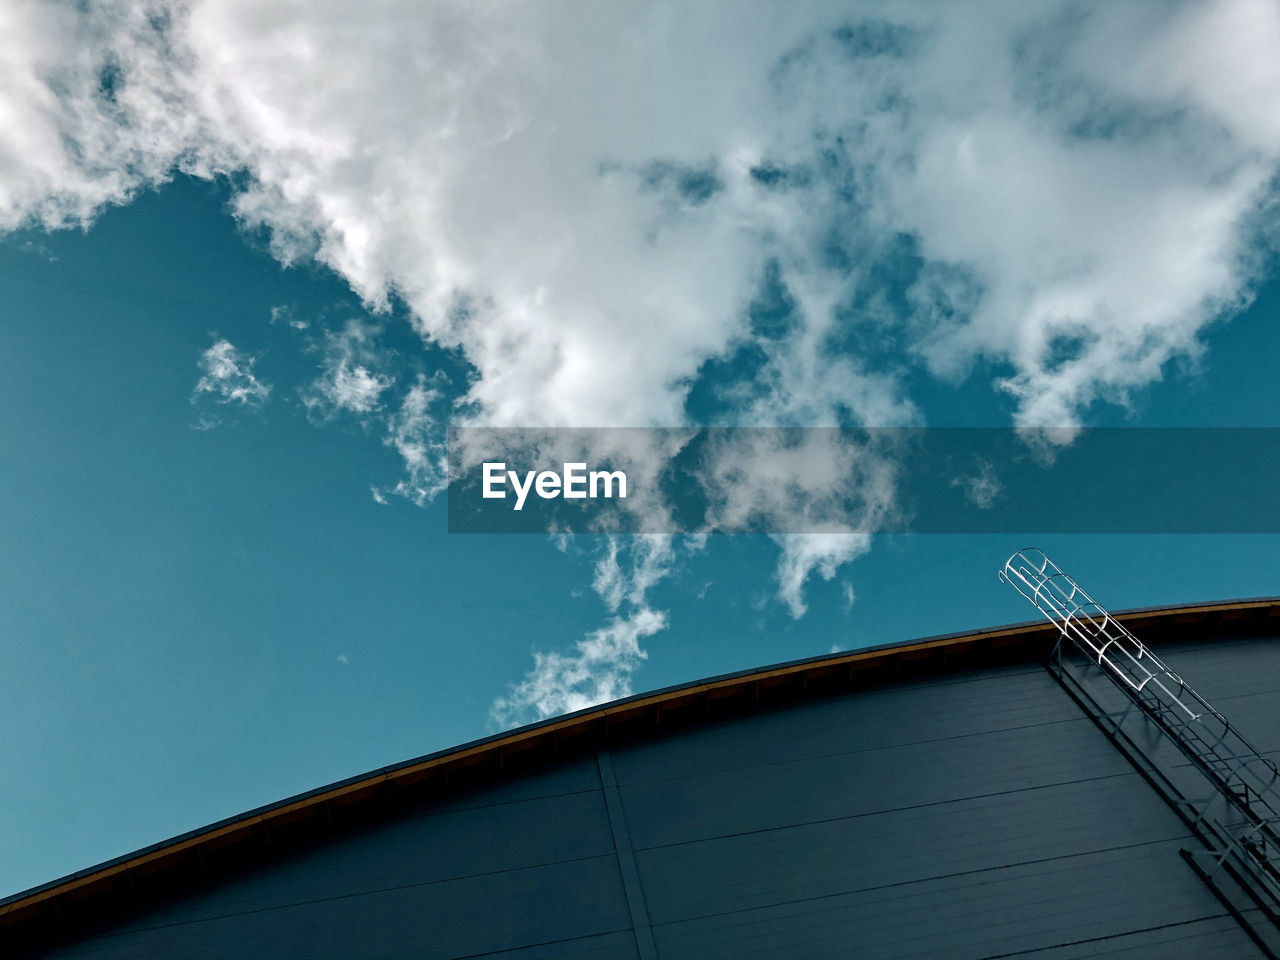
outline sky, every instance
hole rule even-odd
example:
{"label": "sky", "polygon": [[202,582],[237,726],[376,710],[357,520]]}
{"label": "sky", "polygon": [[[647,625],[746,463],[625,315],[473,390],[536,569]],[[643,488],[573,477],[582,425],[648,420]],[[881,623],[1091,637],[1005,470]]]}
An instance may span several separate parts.
{"label": "sky", "polygon": [[[1280,160],[1280,12],[1272,3],[617,3],[210,2],[15,2],[0,15],[0,394],[0,828],[0,896],[264,803],[517,725],[645,690],[801,657],[1026,619],[1034,612],[994,576],[1014,549],[1036,543],[1110,607],[1280,595],[1277,536],[1260,534],[866,534],[839,529],[806,535],[468,535],[448,532],[445,441],[449,427],[952,426],[1044,427],[1280,426],[1280,280],[1274,216]],[[795,477],[762,467],[743,482],[763,504]],[[1212,472],[1212,464],[1172,461],[1169,471]]]}

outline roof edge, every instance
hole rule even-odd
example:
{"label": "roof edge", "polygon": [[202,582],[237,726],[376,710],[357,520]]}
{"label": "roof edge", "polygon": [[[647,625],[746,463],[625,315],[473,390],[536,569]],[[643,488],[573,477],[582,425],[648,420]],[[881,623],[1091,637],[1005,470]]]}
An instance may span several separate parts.
{"label": "roof edge", "polygon": [[[1040,619],[979,630],[936,635],[918,639],[787,661],[769,666],[733,672],[654,690],[481,738],[319,787],[201,827],[0,899],[0,929],[22,920],[18,915],[32,912],[61,897],[88,895],[90,887],[106,884],[168,858],[179,856],[237,832],[266,827],[272,823],[355,794],[405,781],[418,780],[454,765],[479,763],[496,756],[500,765],[504,751],[514,751],[543,738],[565,737],[594,725],[652,710],[656,719],[662,708],[694,698],[724,696],[749,685],[800,678],[815,671],[837,672],[846,667],[853,673],[892,659],[912,664],[952,651],[1005,641],[1031,640],[1054,631],[1053,623]],[[1174,621],[1190,625],[1208,618],[1252,620],[1263,616],[1280,618],[1280,596],[1134,608],[1115,613],[1128,621]]]}

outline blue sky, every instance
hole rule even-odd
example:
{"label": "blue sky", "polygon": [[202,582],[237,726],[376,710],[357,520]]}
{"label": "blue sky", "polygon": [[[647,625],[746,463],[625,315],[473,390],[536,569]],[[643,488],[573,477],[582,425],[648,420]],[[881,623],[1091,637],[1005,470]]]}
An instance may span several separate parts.
{"label": "blue sky", "polygon": [[[836,3],[743,19],[708,3],[683,21],[665,6],[578,17],[558,7],[456,17],[445,30],[425,13],[381,14],[412,39],[387,48],[387,30],[350,33],[336,11],[202,6],[160,22],[119,4],[88,12],[37,4],[2,27],[27,42],[0,96],[25,144],[0,163],[0,730],[0,892],[12,892],[259,804],[585,702],[762,664],[1029,617],[994,572],[1013,549],[1035,542],[1114,607],[1280,593],[1274,536],[892,536],[785,542],[761,536],[664,541],[449,535],[435,462],[445,425],[670,426],[706,417],[748,425],[841,422],[944,425],[1279,426],[1280,287],[1268,217],[1280,154],[1280,91],[1241,37],[1280,35],[1275,14],[1242,2],[1213,15],[1175,6],[1028,14],[982,5],[965,15]],[[668,64],[660,82],[636,89],[660,52]],[[590,91],[569,84],[575,70],[599,79]]]}

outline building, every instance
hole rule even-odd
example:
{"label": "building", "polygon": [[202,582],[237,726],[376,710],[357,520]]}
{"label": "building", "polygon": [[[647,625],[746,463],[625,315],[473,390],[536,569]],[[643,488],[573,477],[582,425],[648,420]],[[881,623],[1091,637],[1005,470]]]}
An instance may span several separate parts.
{"label": "building", "polygon": [[[1277,930],[1267,899],[1266,828],[1214,858],[1216,824],[1234,831],[1249,796],[1231,798],[1139,710],[1129,709],[1098,665],[1068,660],[1061,676],[1050,657],[1059,631],[1043,621],[804,660],[646,694],[390,767],[244,814],[0,901],[0,956],[188,960],[248,958],[597,958],[1034,958],[1244,958],[1274,956]],[[1130,611],[1122,619],[1271,758],[1280,754],[1280,598]]]}

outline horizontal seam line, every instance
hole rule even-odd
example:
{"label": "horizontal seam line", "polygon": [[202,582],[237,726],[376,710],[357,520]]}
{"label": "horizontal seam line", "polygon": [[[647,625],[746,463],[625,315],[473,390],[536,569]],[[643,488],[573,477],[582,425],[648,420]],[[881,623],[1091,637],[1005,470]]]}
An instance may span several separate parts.
{"label": "horizontal seam line", "polygon": [[1106,780],[1139,776],[1138,772],[1129,770],[1124,772],[1050,783],[983,794],[971,795],[891,808],[884,808],[839,816],[802,821],[735,832],[666,843],[634,847],[637,852],[671,848],[799,828],[810,825],[832,823],[971,801],[1018,794],[1039,790],[1052,789],[1078,783],[1088,783]]}
{"label": "horizontal seam line", "polygon": [[1192,925],[1229,916],[1226,912],[1185,920],[1096,937],[1058,943],[1024,950],[983,956],[980,960],[1003,960],[1014,957],[1027,956],[1049,950],[1054,950],[1072,946],[1101,942],[1155,931]]}
{"label": "horizontal seam line", "polygon": [[782,765],[889,751],[897,751],[918,745],[943,743],[1002,733],[1063,724],[1087,722],[1088,716],[1072,716],[1060,719],[1010,727],[997,728],[952,736],[911,741],[899,744],[891,744],[818,754],[805,757],[784,759],[762,763],[730,767],[726,769],[633,781],[617,782],[620,789],[659,783],[667,783]]}
{"label": "horizontal seam line", "polygon": [[776,901],[752,907],[746,907],[674,920],[670,920],[653,923],[654,927],[667,926],[762,910],[793,904],[833,899],[839,897],[922,884],[942,880],[974,875],[1032,865],[1072,859],[1121,850],[1128,850],[1186,839],[1185,833],[1175,836],[1051,857],[1039,858],[968,870],[839,891],[815,896]]}
{"label": "horizontal seam line", "polygon": [[491,871],[449,877],[344,893],[204,917],[195,918],[112,933],[99,934],[85,939],[100,940],[129,936],[139,933],[174,928],[296,908],[313,904],[338,901],[448,883],[482,878],[541,868],[554,865],[586,862],[594,860],[613,860],[616,856],[612,853],[552,860]]}

